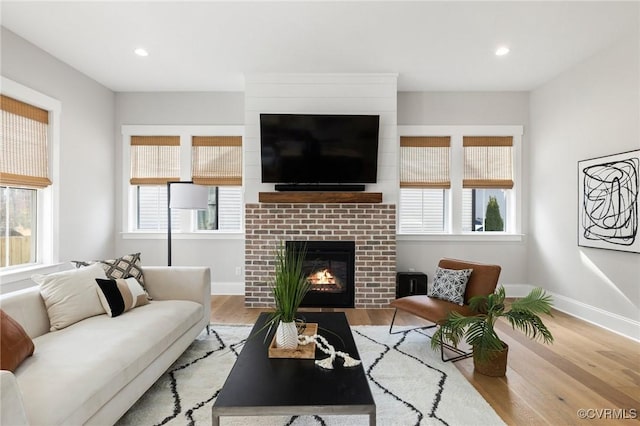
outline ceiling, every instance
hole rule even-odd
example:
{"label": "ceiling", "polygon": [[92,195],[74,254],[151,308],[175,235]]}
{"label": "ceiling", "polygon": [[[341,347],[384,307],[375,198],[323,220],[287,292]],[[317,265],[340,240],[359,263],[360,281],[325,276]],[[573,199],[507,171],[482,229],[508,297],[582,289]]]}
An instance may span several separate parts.
{"label": "ceiling", "polygon": [[[340,2],[204,1],[101,2],[89,1],[61,2],[1,1],[1,21],[3,26],[114,91],[243,91],[244,75],[262,73],[397,73],[399,91],[531,90],[598,51],[611,45],[627,31],[639,28],[640,5],[637,1],[617,2],[557,2],[409,1]],[[503,43],[512,50],[507,56],[498,57],[493,52]],[[142,46],[150,52],[148,57],[138,57],[132,51]]]}

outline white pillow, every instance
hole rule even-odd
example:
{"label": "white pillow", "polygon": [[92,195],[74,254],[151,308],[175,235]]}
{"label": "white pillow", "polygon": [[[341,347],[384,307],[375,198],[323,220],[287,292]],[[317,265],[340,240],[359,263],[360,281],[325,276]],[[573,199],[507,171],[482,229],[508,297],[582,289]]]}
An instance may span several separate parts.
{"label": "white pillow", "polygon": [[59,330],[86,318],[105,313],[97,292],[95,278],[106,279],[105,271],[99,263],[85,268],[71,270],[45,275],[32,275],[32,280],[39,284],[41,296],[43,297],[50,321],[50,331]]}

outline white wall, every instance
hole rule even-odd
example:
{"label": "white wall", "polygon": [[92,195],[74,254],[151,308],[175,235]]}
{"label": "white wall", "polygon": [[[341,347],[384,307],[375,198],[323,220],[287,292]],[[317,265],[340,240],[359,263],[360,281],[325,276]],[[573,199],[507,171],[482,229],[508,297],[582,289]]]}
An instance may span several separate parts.
{"label": "white wall", "polygon": [[531,237],[530,244],[530,284],[543,286],[557,294],[556,306],[636,338],[640,338],[640,255],[606,250],[578,247],[577,161],[632,150],[640,148],[640,35],[637,26],[635,30],[613,45],[533,91],[531,95],[531,116],[530,197]]}
{"label": "white wall", "polygon": [[396,122],[397,96],[397,76],[393,74],[273,74],[246,76],[245,95],[245,202],[250,203],[257,203],[259,191],[269,192],[274,190],[274,184],[261,184],[259,113],[320,113],[355,114],[380,114],[378,173],[377,184],[366,184],[366,192],[383,192],[383,203],[397,203],[397,126]]}
{"label": "white wall", "polygon": [[397,257],[397,271],[407,271],[411,269],[424,272],[431,278],[439,259],[443,257],[451,257],[473,261],[494,263],[502,266],[500,283],[506,286],[509,294],[520,285],[528,283],[527,271],[528,205],[528,166],[526,160],[529,150],[529,92],[399,92],[398,97],[398,125],[524,125],[524,134],[522,140],[522,210],[522,231],[524,235],[521,241],[452,241],[437,241],[417,238],[398,236]]}
{"label": "white wall", "polygon": [[[61,102],[61,111],[59,183],[59,261],[76,259],[98,259],[114,255],[114,128],[114,94],[108,89],[6,29],[1,29],[1,71],[3,76],[55,99]],[[32,284],[28,279],[22,286]]]}
{"label": "white wall", "polygon": [[[121,125],[244,125],[244,93],[230,92],[171,92],[137,93],[126,93],[116,93],[115,120],[116,142],[115,146],[116,164],[114,175],[116,180],[116,212],[115,216],[116,230],[116,251],[120,254],[140,252],[143,265],[167,265],[167,247],[166,232],[146,237],[127,238],[123,235],[122,216],[123,159]],[[236,267],[244,268],[244,236],[240,235],[205,238],[184,238],[175,234],[172,243],[172,265],[177,266],[209,266],[212,272],[212,293],[230,293],[242,291],[244,287],[243,273],[237,274]]]}
{"label": "white wall", "polygon": [[525,135],[527,132],[527,125],[529,121],[529,92],[398,92],[398,125],[516,125],[525,125]]}

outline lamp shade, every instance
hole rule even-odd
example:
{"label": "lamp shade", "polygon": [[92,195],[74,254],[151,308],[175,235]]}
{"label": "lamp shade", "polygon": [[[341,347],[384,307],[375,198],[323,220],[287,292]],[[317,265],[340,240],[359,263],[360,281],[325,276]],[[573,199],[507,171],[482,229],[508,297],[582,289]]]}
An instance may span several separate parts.
{"label": "lamp shade", "polygon": [[208,208],[208,187],[191,183],[174,182],[170,186],[170,203],[169,207],[172,209],[190,209],[195,210]]}

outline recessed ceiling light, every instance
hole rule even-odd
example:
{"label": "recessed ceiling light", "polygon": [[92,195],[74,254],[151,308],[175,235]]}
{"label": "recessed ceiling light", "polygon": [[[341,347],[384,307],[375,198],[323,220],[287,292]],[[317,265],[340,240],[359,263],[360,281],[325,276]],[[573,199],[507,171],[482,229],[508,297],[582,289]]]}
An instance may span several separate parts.
{"label": "recessed ceiling light", "polygon": [[143,48],[136,48],[134,51],[135,54],[142,57],[145,57],[149,55],[148,51]]}
{"label": "recessed ceiling light", "polygon": [[496,56],[503,56],[508,54],[510,50],[508,47],[504,46],[501,46],[497,48],[495,52]]}

